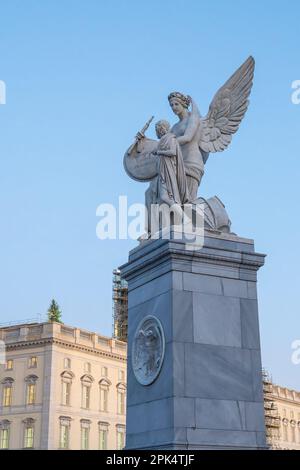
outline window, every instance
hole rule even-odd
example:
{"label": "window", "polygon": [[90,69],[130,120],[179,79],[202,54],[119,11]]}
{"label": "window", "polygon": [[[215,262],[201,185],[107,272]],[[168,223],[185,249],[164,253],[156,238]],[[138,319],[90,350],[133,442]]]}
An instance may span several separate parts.
{"label": "window", "polygon": [[84,450],[88,450],[89,448],[89,437],[90,425],[90,421],[88,420],[81,420],[81,449]]}
{"label": "window", "polygon": [[36,385],[34,384],[28,384],[27,387],[27,398],[26,403],[29,405],[35,404],[36,396]]}
{"label": "window", "polygon": [[69,447],[69,426],[64,424],[61,424],[60,427],[60,448],[63,449],[68,449]]}
{"label": "window", "polygon": [[36,356],[32,356],[31,358],[30,356],[28,367],[31,368],[36,368],[37,366],[37,358]]}
{"label": "window", "polygon": [[108,410],[108,395],[110,383],[108,380],[102,379],[99,384],[100,390],[100,411],[105,412],[109,411]]}
{"label": "window", "polygon": [[125,426],[123,425],[118,425],[116,426],[117,436],[117,450],[122,450],[125,446]]}
{"label": "window", "polygon": [[70,406],[71,398],[71,390],[72,380],[74,376],[73,372],[65,371],[61,374],[61,401],[62,405],[66,406]]}
{"label": "window", "polygon": [[88,362],[87,361],[84,365],[84,371],[88,373],[91,373],[91,364]]}
{"label": "window", "polygon": [[8,377],[9,378],[5,378],[2,382],[3,386],[3,392],[2,403],[4,407],[8,407],[12,405],[12,389],[14,380],[12,378]]}
{"label": "window", "polygon": [[287,420],[285,419],[283,419],[283,439],[284,441],[288,441],[288,435]]}
{"label": "window", "polygon": [[5,368],[7,370],[13,370],[13,360],[7,360]]}
{"label": "window", "polygon": [[62,384],[62,405],[69,406],[70,404],[70,392],[71,384],[67,382],[63,381]]}
{"label": "window", "polygon": [[24,444],[24,448],[33,448],[34,438],[34,431],[33,427],[26,427],[25,432]]}
{"label": "window", "polygon": [[125,382],[125,371],[123,370],[119,370],[119,381],[124,382]]}
{"label": "window", "polygon": [[10,426],[10,422],[7,420],[3,420],[5,421],[0,422],[0,449],[9,449]]}
{"label": "window", "polygon": [[100,388],[100,411],[108,412],[108,387],[102,386]]}
{"label": "window", "polygon": [[89,409],[90,405],[90,386],[82,384],[82,408],[87,409]]}
{"label": "window", "polygon": [[81,431],[81,449],[84,450],[88,450],[89,448],[89,429],[87,428],[82,428]]}
{"label": "window", "polygon": [[60,417],[60,421],[59,448],[62,449],[69,449],[69,445],[70,429],[71,418],[67,417]]}
{"label": "window", "polygon": [[3,406],[11,406],[12,404],[12,389],[14,381],[15,380],[10,377],[6,377],[2,382],[3,386],[2,403]]}
{"label": "window", "polygon": [[121,415],[124,415],[125,413],[125,408],[126,392],[126,388],[124,384],[119,384],[117,387],[117,413]]}
{"label": "window", "polygon": [[108,371],[107,367],[103,366],[101,369],[101,376],[104,377],[108,377]]}
{"label": "window", "polygon": [[7,384],[4,388],[3,395],[3,406],[7,407],[12,405],[12,386],[8,385]]}
{"label": "window", "polygon": [[27,383],[26,398],[26,404],[28,405],[32,405],[36,403],[36,384],[38,377],[34,375],[33,375],[26,377],[25,382]]}
{"label": "window", "polygon": [[296,426],[295,428],[296,424],[295,421],[291,421],[290,426],[291,424],[291,438],[292,442],[296,443]]}
{"label": "window", "polygon": [[81,378],[82,388],[82,402],[81,404],[82,408],[87,409],[91,408],[90,407],[90,394],[92,383],[94,379],[90,376],[86,375]]}
{"label": "window", "polygon": [[25,428],[24,431],[24,448],[33,448],[34,446],[34,420],[30,418],[29,418],[25,420],[24,421]]}
{"label": "window", "polygon": [[125,394],[124,392],[119,390],[118,393],[118,414],[124,415],[125,413]]}
{"label": "window", "polygon": [[0,449],[8,449],[9,447],[9,430],[7,429],[1,429],[0,432]]}
{"label": "window", "polygon": [[71,367],[71,359],[69,358],[65,358],[64,361],[64,368],[66,369],[70,369]]}
{"label": "window", "polygon": [[107,450],[108,438],[108,431],[109,423],[104,422],[100,422],[98,423],[99,427],[99,450]]}

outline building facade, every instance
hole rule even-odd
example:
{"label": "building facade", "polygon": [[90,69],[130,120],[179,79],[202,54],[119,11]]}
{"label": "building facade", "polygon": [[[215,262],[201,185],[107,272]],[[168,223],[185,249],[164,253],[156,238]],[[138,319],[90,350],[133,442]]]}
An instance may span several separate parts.
{"label": "building facade", "polygon": [[[126,343],[91,332],[57,323],[18,324],[17,326],[0,328],[0,340],[4,341],[6,351],[5,364],[0,365],[0,449],[101,449],[122,449],[125,445],[126,379]],[[274,449],[300,450],[300,392],[273,384],[269,376],[264,373],[264,384],[266,431],[270,446]]]}
{"label": "building facade", "polygon": [[279,432],[279,439],[274,443],[273,448],[288,450],[300,450],[300,392],[277,385],[273,384],[272,391],[273,399],[278,410],[279,420],[280,425]]}
{"label": "building facade", "polygon": [[126,344],[120,341],[58,323],[42,323],[40,324],[25,324],[0,329],[0,340],[4,341],[6,349],[6,363],[0,366],[0,391],[1,395],[0,412],[0,449],[19,449],[27,448],[42,449],[122,449],[125,444],[126,380]]}

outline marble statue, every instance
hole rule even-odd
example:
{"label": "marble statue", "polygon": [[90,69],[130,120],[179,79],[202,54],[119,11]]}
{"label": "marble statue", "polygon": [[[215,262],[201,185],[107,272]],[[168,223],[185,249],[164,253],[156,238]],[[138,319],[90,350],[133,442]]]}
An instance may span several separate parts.
{"label": "marble statue", "polygon": [[180,145],[174,133],[170,132],[170,125],[166,120],[162,120],[155,124],[157,136],[160,140],[158,144],[157,149],[154,153],[160,157],[159,159],[157,183],[157,203],[165,203],[171,206],[173,203],[183,204],[189,201],[190,197],[188,191],[184,163]]}
{"label": "marble statue", "polygon": [[[124,158],[124,167],[129,176],[138,181],[151,181],[150,186],[146,192],[146,208],[151,205],[164,203],[170,206],[174,204],[183,205],[189,203],[198,205],[197,194],[204,173],[204,169],[210,153],[220,152],[225,150],[230,144],[233,134],[236,133],[248,107],[248,99],[252,88],[255,62],[251,55],[219,90],[213,98],[206,116],[202,118],[196,103],[191,97],[178,92],[169,93],[168,99],[171,109],[178,119],[171,129],[167,121],[159,121],[156,125],[156,131],[159,141],[146,138],[145,133],[153,117],[136,136],[136,140],[126,152]],[[218,209],[224,208],[222,202]]]}
{"label": "marble statue", "polygon": [[[126,450],[174,450],[178,452],[200,450],[267,450],[260,345],[257,291],[257,271],[263,266],[265,255],[255,251],[254,241],[232,233],[230,220],[222,201],[216,196],[206,199],[197,196],[209,154],[224,150],[228,147],[246,112],[253,79],[254,61],[250,56],[216,94],[206,116],[202,117],[194,99],[179,92],[170,93],[167,100],[178,119],[172,126],[165,120],[158,121],[155,126],[157,139],[149,139],[145,134],[153,118],[145,124],[124,156],[125,171],[135,180],[150,183],[146,193],[146,206],[151,209],[146,235],[139,238],[140,244],[130,251],[128,262],[119,268],[123,277],[128,283],[128,364],[126,428]],[[178,224],[176,214],[184,216]],[[169,220],[163,218],[169,211]]]}

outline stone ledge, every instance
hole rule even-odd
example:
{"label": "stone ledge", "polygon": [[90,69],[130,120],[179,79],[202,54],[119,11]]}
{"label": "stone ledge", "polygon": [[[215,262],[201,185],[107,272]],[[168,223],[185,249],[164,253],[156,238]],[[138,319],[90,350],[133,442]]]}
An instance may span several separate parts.
{"label": "stone ledge", "polygon": [[215,272],[218,268],[227,269],[226,277],[237,279],[242,274],[245,279],[252,279],[255,283],[256,277],[249,273],[256,272],[264,263],[265,254],[254,253],[254,251],[245,251],[243,246],[225,246],[220,247],[204,245],[203,249],[197,251],[193,251],[185,249],[184,243],[171,240],[156,240],[151,242],[147,250],[141,248],[134,252],[134,256],[130,255],[128,262],[120,267],[123,277],[127,280],[132,282],[130,288],[135,288],[146,282],[170,271],[179,271],[187,273],[191,272],[200,274],[205,270],[205,266],[211,266]]}

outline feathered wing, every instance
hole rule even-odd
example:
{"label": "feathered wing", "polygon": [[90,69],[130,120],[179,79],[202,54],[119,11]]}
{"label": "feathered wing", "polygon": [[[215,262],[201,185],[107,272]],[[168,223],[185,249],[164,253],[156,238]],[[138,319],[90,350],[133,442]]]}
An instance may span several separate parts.
{"label": "feathered wing", "polygon": [[205,152],[217,152],[225,150],[231,142],[232,136],[238,129],[241,122],[245,114],[249,104],[248,98],[250,94],[253,82],[255,63],[254,59],[250,56],[219,90],[214,97],[210,105],[207,116],[201,120],[202,126],[202,130],[199,142],[199,147]]}

